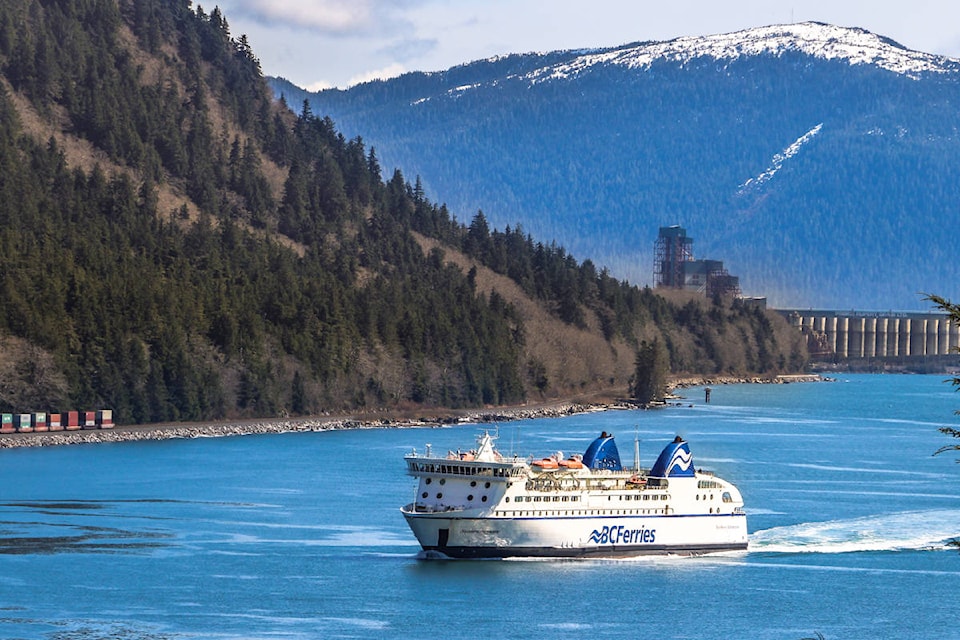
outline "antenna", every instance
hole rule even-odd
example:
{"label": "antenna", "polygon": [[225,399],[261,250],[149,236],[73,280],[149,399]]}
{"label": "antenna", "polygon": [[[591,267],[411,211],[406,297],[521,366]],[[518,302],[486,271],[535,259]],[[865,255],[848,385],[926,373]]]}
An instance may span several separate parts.
{"label": "antenna", "polygon": [[634,451],[634,469],[636,473],[640,473],[640,461],[639,442],[639,438],[638,433],[639,429],[637,425],[635,430]]}

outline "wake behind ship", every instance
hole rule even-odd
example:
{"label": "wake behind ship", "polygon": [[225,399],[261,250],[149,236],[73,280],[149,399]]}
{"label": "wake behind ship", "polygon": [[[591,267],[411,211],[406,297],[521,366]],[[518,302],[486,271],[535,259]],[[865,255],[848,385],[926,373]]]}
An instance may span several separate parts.
{"label": "wake behind ship", "polygon": [[453,558],[558,557],[622,557],[653,554],[693,555],[747,549],[747,524],[741,496],[735,485],[694,467],[689,445],[679,437],[666,446],[651,469],[624,470],[613,435],[602,433],[582,454],[564,458],[561,454],[533,461],[501,455],[494,447],[494,437],[485,432],[478,437],[476,449],[466,453],[452,452],[440,458],[432,455],[428,444],[426,454],[411,453],[405,456],[408,474],[418,479],[416,499],[400,509],[424,551]]}

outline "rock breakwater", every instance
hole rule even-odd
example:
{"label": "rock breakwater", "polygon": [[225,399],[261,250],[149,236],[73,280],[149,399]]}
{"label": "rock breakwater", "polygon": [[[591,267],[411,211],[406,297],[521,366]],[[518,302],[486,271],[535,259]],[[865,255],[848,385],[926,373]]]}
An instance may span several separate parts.
{"label": "rock breakwater", "polygon": [[558,417],[598,411],[637,408],[632,402],[624,401],[615,403],[595,404],[568,403],[536,407],[521,407],[416,418],[381,418],[327,417],[292,419],[280,419],[215,423],[163,424],[117,427],[113,429],[5,434],[0,437],[0,448],[51,446],[210,437],[218,437],[324,431],[342,429],[436,427],[458,424],[506,422],[525,419]]}

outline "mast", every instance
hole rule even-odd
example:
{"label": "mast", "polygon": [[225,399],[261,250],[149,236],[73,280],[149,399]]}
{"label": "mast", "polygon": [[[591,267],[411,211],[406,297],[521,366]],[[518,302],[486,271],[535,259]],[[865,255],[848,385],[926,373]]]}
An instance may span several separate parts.
{"label": "mast", "polygon": [[635,432],[634,449],[634,469],[635,473],[640,473],[640,459],[639,446],[638,427]]}

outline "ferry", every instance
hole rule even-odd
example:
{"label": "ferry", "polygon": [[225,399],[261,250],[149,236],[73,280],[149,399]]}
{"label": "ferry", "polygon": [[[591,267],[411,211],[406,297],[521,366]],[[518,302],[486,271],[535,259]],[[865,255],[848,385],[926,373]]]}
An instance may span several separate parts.
{"label": "ferry", "polygon": [[639,469],[639,452],[636,444],[634,469],[623,468],[614,436],[605,432],[589,444],[584,454],[566,457],[561,453],[534,460],[502,455],[495,449],[495,436],[486,431],[479,436],[474,450],[435,456],[428,444],[425,453],[412,452],[404,457],[408,474],[417,479],[415,499],[400,509],[422,548],[422,557],[459,558],[558,557],[626,557],[657,554],[695,555],[748,549],[746,515],[741,494],[735,486],[709,472],[696,469],[688,443],[678,436],[666,446],[650,469]]}

